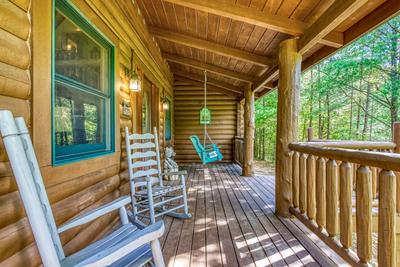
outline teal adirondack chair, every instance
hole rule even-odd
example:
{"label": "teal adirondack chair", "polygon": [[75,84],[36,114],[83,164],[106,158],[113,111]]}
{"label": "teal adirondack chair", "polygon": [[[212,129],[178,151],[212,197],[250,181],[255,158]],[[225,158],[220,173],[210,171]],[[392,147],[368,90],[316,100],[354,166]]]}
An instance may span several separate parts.
{"label": "teal adirondack chair", "polygon": [[204,147],[201,143],[198,136],[197,135],[194,135],[190,136],[190,139],[203,164],[205,164],[217,161],[222,161],[223,157],[217,145],[213,143]]}

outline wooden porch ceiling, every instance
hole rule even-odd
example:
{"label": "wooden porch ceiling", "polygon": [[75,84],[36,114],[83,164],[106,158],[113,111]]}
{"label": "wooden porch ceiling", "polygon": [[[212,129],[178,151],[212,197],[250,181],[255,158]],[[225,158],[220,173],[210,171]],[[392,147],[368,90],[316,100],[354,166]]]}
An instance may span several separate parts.
{"label": "wooden porch ceiling", "polygon": [[193,81],[192,85],[198,85],[203,80],[199,78],[205,68],[209,73],[209,81],[213,81],[214,90],[219,90],[223,93],[232,92],[241,96],[244,87],[251,83],[257,97],[262,95],[276,85],[279,77],[277,62],[277,54],[281,41],[295,36],[299,36],[299,50],[303,56],[303,68],[307,68],[397,13],[400,9],[400,1],[396,0],[281,0],[275,1],[257,0],[136,0],[137,4],[145,20],[150,32],[155,38],[176,79],[180,77]]}

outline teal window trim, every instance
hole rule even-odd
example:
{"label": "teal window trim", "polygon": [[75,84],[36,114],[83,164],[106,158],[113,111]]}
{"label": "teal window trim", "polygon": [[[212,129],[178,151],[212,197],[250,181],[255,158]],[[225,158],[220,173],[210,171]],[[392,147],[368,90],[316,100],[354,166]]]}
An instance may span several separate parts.
{"label": "teal window trim", "polygon": [[[90,22],[69,0],[52,0],[52,29],[51,78],[51,128],[52,134],[51,138],[52,148],[52,165],[57,166],[80,161],[92,158],[109,155],[115,152],[115,62],[115,45],[94,26]],[[106,47],[108,51],[108,56],[110,60],[109,65],[109,82],[108,95],[89,86],[59,74],[55,74],[55,17],[56,9],[70,19],[82,29],[86,33],[96,40],[102,46]],[[103,128],[103,136],[106,136],[107,129],[109,129],[109,145],[105,139],[103,143],[89,144],[83,144],[66,147],[56,147],[54,106],[55,108],[55,82],[67,84],[75,89],[94,95],[106,100],[105,105],[110,107],[104,109],[103,119],[105,125]],[[57,156],[57,154],[64,154],[68,153],[67,155]],[[108,117],[106,113],[110,113]]]}
{"label": "teal window trim", "polygon": [[168,107],[169,107],[166,113],[165,114],[165,128],[164,126],[165,132],[165,140],[167,141],[171,141],[172,139],[172,107],[171,102],[169,98],[166,98],[166,100],[168,103]]}

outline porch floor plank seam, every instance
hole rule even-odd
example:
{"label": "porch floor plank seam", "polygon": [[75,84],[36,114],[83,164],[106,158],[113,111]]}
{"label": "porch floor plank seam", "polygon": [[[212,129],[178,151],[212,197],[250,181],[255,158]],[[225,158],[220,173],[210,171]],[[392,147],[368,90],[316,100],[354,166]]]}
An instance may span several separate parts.
{"label": "porch floor plank seam", "polygon": [[241,177],[241,168],[235,164],[223,163],[209,165],[189,164],[182,167],[188,171],[187,185],[189,208],[192,218],[187,220],[182,220],[165,216],[163,217],[165,224],[165,234],[161,240],[166,266],[289,266],[336,266],[341,265],[345,262],[334,252],[328,248],[294,218],[282,218],[275,215],[274,177],[269,175],[257,175],[253,177]]}

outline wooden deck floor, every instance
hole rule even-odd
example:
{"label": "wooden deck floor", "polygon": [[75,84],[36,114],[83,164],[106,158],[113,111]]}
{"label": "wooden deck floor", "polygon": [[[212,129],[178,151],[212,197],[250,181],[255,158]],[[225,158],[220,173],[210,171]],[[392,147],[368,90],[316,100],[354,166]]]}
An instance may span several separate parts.
{"label": "wooden deck floor", "polygon": [[274,176],[240,177],[240,167],[233,164],[225,164],[209,165],[203,170],[201,165],[192,165],[184,166],[188,171],[188,188],[190,208],[193,218],[189,220],[182,220],[164,217],[166,229],[161,241],[165,260],[167,266],[335,266],[340,265],[344,262],[332,251],[324,246],[318,238],[311,233],[295,219],[286,219],[277,217],[274,213]]}

